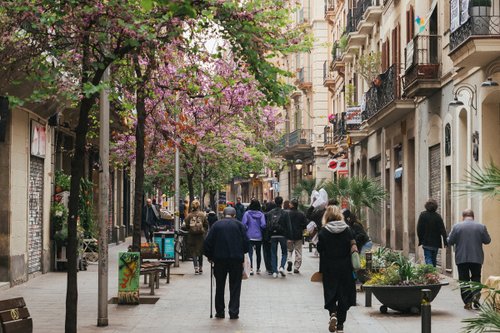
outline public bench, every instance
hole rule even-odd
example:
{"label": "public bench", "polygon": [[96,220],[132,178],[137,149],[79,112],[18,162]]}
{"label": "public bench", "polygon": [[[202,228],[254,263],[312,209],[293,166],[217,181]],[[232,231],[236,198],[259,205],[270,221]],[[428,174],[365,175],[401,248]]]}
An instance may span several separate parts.
{"label": "public bench", "polygon": [[33,326],[32,319],[27,308],[23,297],[19,297],[17,298],[9,299],[0,301],[0,325],[2,333],[33,333]]}

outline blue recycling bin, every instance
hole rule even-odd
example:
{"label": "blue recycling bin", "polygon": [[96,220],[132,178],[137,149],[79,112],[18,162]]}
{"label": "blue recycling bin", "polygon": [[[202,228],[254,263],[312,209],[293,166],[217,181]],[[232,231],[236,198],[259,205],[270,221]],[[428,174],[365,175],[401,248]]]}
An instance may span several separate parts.
{"label": "blue recycling bin", "polygon": [[175,257],[175,246],[174,231],[160,231],[153,234],[153,241],[159,245],[159,251],[163,260],[173,260]]}

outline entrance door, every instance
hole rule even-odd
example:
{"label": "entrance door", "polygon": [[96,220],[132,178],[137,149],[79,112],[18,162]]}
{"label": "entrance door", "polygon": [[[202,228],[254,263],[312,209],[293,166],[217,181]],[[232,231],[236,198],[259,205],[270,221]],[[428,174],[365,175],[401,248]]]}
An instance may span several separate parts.
{"label": "entrance door", "polygon": [[44,163],[43,159],[31,156],[30,163],[29,197],[28,230],[28,273],[40,272],[42,269],[43,229],[43,198],[44,178],[43,180]]}

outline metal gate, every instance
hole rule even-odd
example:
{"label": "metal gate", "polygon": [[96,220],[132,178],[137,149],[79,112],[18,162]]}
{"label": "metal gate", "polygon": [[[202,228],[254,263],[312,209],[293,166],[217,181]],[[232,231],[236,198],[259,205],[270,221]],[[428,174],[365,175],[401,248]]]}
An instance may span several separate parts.
{"label": "metal gate", "polygon": [[43,159],[31,156],[30,163],[29,196],[28,229],[28,273],[34,273],[42,270],[43,229],[43,198],[44,176],[43,178],[44,163]]}
{"label": "metal gate", "polygon": [[[438,208],[437,212],[441,214],[441,162],[440,143],[429,148],[429,196],[435,200],[438,204]],[[442,261],[441,256],[442,249],[441,251],[438,251],[437,261],[437,265],[440,266]]]}

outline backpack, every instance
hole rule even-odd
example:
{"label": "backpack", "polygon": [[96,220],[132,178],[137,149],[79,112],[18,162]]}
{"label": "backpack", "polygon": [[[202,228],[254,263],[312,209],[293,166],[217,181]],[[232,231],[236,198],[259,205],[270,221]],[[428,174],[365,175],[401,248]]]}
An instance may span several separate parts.
{"label": "backpack", "polygon": [[189,225],[190,233],[197,234],[201,234],[205,232],[203,225],[203,218],[200,216],[196,215],[191,217]]}
{"label": "backpack", "polygon": [[269,212],[269,228],[270,236],[277,235],[284,235],[285,231],[283,227],[280,222],[282,215],[282,211],[281,209],[277,209]]}

